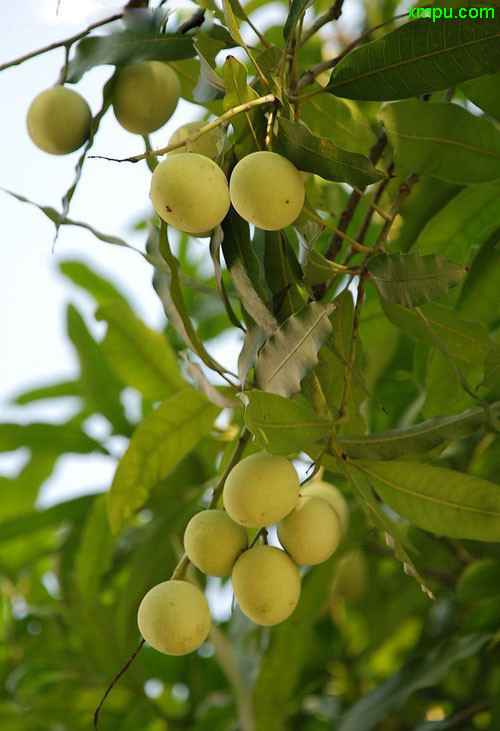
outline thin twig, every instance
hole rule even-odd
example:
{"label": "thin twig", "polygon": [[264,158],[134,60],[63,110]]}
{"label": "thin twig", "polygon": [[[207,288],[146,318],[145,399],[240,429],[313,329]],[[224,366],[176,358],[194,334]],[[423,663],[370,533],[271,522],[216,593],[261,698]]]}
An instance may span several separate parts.
{"label": "thin twig", "polygon": [[25,61],[47,52],[54,50],[59,47],[71,45],[75,42],[83,38],[94,29],[118,20],[122,18],[123,13],[118,13],[106,19],[90,25],[83,31],[65,40],[56,42],[35,51],[29,53],[12,61],[0,65],[0,72],[6,69],[20,64]]}
{"label": "thin twig", "polygon": [[99,715],[101,709],[106,699],[113,688],[135,659],[146,642],[142,638],[139,644],[132,653],[126,663],[110,683],[94,713],[94,717],[93,721],[94,725],[94,729],[98,729]]}
{"label": "thin twig", "polygon": [[303,35],[302,43],[304,43],[314,35],[325,25],[331,21],[336,20],[340,17],[344,0],[336,0],[334,4],[323,15],[319,16],[307,31]]}
{"label": "thin twig", "polygon": [[[370,224],[375,211],[380,212],[377,205],[391,179],[390,176],[380,182],[371,202],[371,206],[368,210],[357,234],[355,239],[362,244],[365,236]],[[391,176],[394,169],[394,162],[391,162],[387,169],[387,173]],[[385,214],[385,220],[388,220],[388,214]]]}
{"label": "thin twig", "polygon": [[156,150],[147,151],[141,154],[127,158],[122,159],[112,158],[104,156],[89,156],[95,159],[103,159],[116,162],[127,162],[136,163],[143,159],[153,156],[161,156],[182,146],[191,144],[205,134],[210,131],[220,126],[237,115],[246,112],[252,108],[261,105],[275,103],[278,101],[274,94],[268,94],[235,107],[229,110],[215,120],[207,124],[187,138],[181,141],[167,145],[166,147]]}
{"label": "thin twig", "polygon": [[362,253],[372,253],[372,248],[364,246],[338,228],[326,221],[316,214],[304,208],[303,212],[307,217],[323,226],[329,230],[335,233],[335,235],[349,242],[353,248]]}

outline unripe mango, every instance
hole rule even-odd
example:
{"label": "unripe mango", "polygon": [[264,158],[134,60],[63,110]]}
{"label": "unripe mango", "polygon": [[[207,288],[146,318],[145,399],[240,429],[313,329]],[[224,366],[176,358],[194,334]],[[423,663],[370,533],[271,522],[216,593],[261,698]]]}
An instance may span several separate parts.
{"label": "unripe mango", "polygon": [[242,218],[260,228],[266,230],[279,230],[293,223],[302,210],[305,194],[304,182],[299,172],[290,161],[278,154],[266,151],[258,151],[250,154],[240,160],[235,167],[230,178],[230,192],[232,204]]}
{"label": "unripe mango", "polygon": [[[223,136],[219,128],[215,128],[204,134],[200,137],[190,144],[189,151],[185,145],[175,149],[167,154],[172,155],[188,152],[200,154],[212,159],[216,158],[219,152],[219,144],[222,142]],[[168,145],[174,144],[182,141],[191,136],[207,124],[205,121],[195,121],[183,125],[177,129],[169,139]]]}
{"label": "unripe mango", "polygon": [[113,90],[113,109],[117,120],[122,127],[133,133],[146,135],[163,126],[172,115],[177,105],[181,89],[177,74],[166,63],[159,61],[144,61],[123,67],[119,74]]}
{"label": "unripe mango", "polygon": [[139,607],[138,614],[138,625],[142,636],[154,649],[169,655],[183,655],[194,651],[205,641],[210,629],[211,619],[208,604],[204,595],[199,589],[186,581],[170,580],[154,586],[144,597]]}
{"label": "unripe mango", "polygon": [[212,229],[222,221],[228,211],[230,203],[227,180],[222,170],[213,161],[202,155],[195,153],[181,153],[174,156],[169,156],[156,167],[153,173],[151,183],[151,200],[158,215],[169,224],[187,233],[198,234]]}
{"label": "unripe mango", "polygon": [[347,531],[349,520],[349,510],[347,502],[341,491],[335,485],[318,479],[315,479],[310,482],[302,486],[300,491],[301,495],[308,496],[315,496],[324,500],[335,510],[340,520],[344,536]]}
{"label": "unripe mango", "polygon": [[335,510],[324,500],[317,496],[300,497],[293,511],[277,524],[277,532],[280,543],[293,559],[297,563],[301,565],[316,565],[326,560],[334,553],[341,539],[342,531],[340,520]]}
{"label": "unripe mango", "polygon": [[80,94],[64,86],[55,86],[43,91],[35,97],[29,108],[27,116],[27,124],[28,132],[34,144],[47,153],[59,155],[71,153],[81,147],[89,135],[92,115],[88,104]]}
{"label": "unripe mango", "polygon": [[258,625],[271,626],[284,621],[294,610],[299,599],[301,586],[300,575],[297,567],[285,552],[277,548],[266,545],[258,545],[244,552],[237,560],[232,573],[232,583],[235,597],[243,613]]}
{"label": "unripe mango", "polygon": [[187,525],[184,535],[184,549],[190,560],[195,566],[206,574],[218,577],[224,577],[229,575],[239,554],[248,547],[248,538],[246,530],[240,525],[236,523],[222,510],[205,510],[193,516]]}
{"label": "unripe mango", "polygon": [[259,527],[269,525],[282,519],[294,508],[299,496],[299,479],[296,471],[291,462],[284,457],[261,452],[244,458],[231,470],[224,487],[223,498],[225,509],[233,520],[247,527]]}

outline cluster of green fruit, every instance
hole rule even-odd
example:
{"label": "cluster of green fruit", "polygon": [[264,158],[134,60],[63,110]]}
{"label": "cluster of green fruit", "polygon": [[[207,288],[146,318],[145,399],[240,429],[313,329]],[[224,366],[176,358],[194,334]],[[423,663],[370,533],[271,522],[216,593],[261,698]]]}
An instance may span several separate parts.
{"label": "cluster of green fruit", "polygon": [[[219,509],[201,511],[190,520],[184,533],[184,549],[192,564],[207,575],[219,577],[231,576],[234,595],[242,612],[258,625],[271,626],[284,621],[295,609],[300,596],[301,582],[298,565],[315,565],[324,561],[334,553],[347,526],[347,505],[340,491],[332,485],[315,479],[301,489],[297,473],[292,464],[284,457],[258,453],[245,458],[230,471],[224,487],[223,500],[225,510]],[[138,610],[138,625],[144,639],[154,648],[167,654],[180,655],[195,651],[207,637],[210,627],[210,612],[204,594],[186,581],[170,580],[153,587],[144,597]],[[277,535],[284,550],[264,543],[249,546],[248,528],[259,528],[258,535],[264,535],[262,528],[277,523]]]}
{"label": "cluster of green fruit", "polygon": [[[221,167],[214,161],[222,146],[222,136],[219,128],[213,128],[190,143],[188,150],[184,145],[172,151],[154,170],[151,183],[151,199],[156,212],[165,222],[189,234],[206,237],[225,218],[231,203],[242,218],[264,230],[279,230],[293,223],[302,211],[305,194],[304,183],[299,171],[285,157],[269,151],[251,153],[240,160],[233,169],[229,183]],[[114,113],[119,123],[130,132],[146,135],[162,126],[173,114],[180,96],[180,84],[176,73],[164,62],[146,61],[124,67],[119,74],[112,93]],[[44,151],[54,154],[66,154],[79,148],[90,135],[91,114],[88,104],[77,92],[60,85],[43,91],[33,100],[27,115],[28,131],[34,143]],[[192,122],[179,128],[170,139],[169,144],[178,144],[200,130],[204,122]]]}

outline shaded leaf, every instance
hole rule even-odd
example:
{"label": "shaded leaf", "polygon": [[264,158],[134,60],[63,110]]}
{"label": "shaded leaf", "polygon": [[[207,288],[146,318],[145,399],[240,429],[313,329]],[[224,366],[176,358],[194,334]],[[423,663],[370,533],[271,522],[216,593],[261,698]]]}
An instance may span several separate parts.
{"label": "shaded leaf", "polygon": [[58,263],[59,269],[61,273],[76,285],[90,294],[99,306],[110,300],[118,300],[128,305],[127,297],[111,282],[94,271],[83,262],[74,260],[65,260]]}
{"label": "shaded leaf", "polygon": [[96,319],[106,321],[108,325],[107,332],[101,346],[108,361],[124,383],[135,388],[151,401],[162,400],[185,387],[185,382],[181,375],[176,354],[164,334],[151,329],[135,316],[127,305],[119,301],[105,303],[96,313]]}
{"label": "shaded leaf", "polygon": [[296,313],[287,319],[269,339],[260,352],[255,367],[255,380],[259,389],[284,396],[290,396],[300,391],[300,381],[317,363],[317,353],[331,335],[332,328],[328,315],[332,312],[334,305],[324,305],[314,302],[306,305]]}
{"label": "shaded leaf", "polygon": [[190,452],[215,419],[219,410],[195,389],[187,388],[173,395],[148,415],[132,435],[128,448],[119,463],[108,496],[108,514],[112,531],[116,533],[127,519],[146,502],[149,492],[175,468],[183,457]]}
{"label": "shaded leaf", "polygon": [[4,521],[0,525],[0,542],[6,542],[21,537],[25,538],[32,533],[35,533],[48,527],[55,526],[64,521],[80,520],[84,516],[95,499],[95,495],[86,495],[67,501],[61,502],[43,510],[34,510]]}
{"label": "shaded leaf", "polygon": [[241,383],[245,384],[248,373],[254,366],[260,349],[267,339],[267,334],[258,325],[254,325],[247,330],[242,348],[238,360],[238,375]]}
{"label": "shaded leaf", "polygon": [[480,601],[500,596],[500,562],[492,558],[484,558],[468,565],[462,573],[457,584],[457,597],[467,602]]}
{"label": "shaded leaf", "polygon": [[304,101],[301,107],[301,118],[313,133],[322,136],[331,138],[338,146],[347,151],[361,153],[367,152],[375,140],[374,132],[355,110],[353,103],[328,94],[322,94]]}
{"label": "shaded leaf", "polygon": [[431,25],[428,19],[419,19],[397,28],[381,38],[364,45],[352,51],[334,67],[327,89],[332,93],[342,97],[366,100],[384,100],[403,99],[448,88],[464,81],[496,71],[500,64],[500,21],[496,18],[438,19],[437,14]]}
{"label": "shaded leaf", "polygon": [[[484,409],[480,407],[474,407],[456,415],[450,416],[438,416],[408,427],[395,428],[366,435],[355,435],[341,436],[340,441],[341,445],[347,456],[353,459],[391,460],[409,454],[416,454],[429,451],[446,442],[464,438],[470,436],[483,427],[487,422]],[[494,414],[500,415],[500,403],[492,404],[491,409]]]}
{"label": "shaded leaf", "polygon": [[290,160],[299,170],[316,174],[328,180],[346,182],[353,185],[366,185],[380,180],[386,177],[386,173],[377,170],[367,157],[355,152],[350,152],[338,148],[332,140],[326,137],[319,137],[311,133],[305,125],[297,122],[292,122],[280,116],[277,141],[282,154]]}
{"label": "shaded leaf", "polygon": [[483,385],[495,391],[500,391],[500,342],[496,342],[491,347],[486,359]]}
{"label": "shaded leaf", "polygon": [[191,361],[188,356],[187,352],[183,351],[181,355],[183,358],[186,368],[188,374],[194,383],[195,388],[207,397],[210,402],[221,408],[232,408],[241,406],[240,402],[233,398],[234,391],[228,387],[216,387],[207,377],[198,363]]}
{"label": "shaded leaf", "polygon": [[[446,346],[451,356],[472,363],[483,364],[491,343],[488,334],[488,329],[484,324],[463,319],[454,309],[433,303],[428,303],[420,308],[428,323]],[[382,307],[389,320],[402,330],[407,332],[420,341],[429,346],[436,346],[432,336],[425,323],[415,310],[382,300]]]}
{"label": "shaded leaf", "polygon": [[468,538],[481,541],[497,541],[500,536],[500,487],[496,484],[468,474],[426,464],[397,461],[358,463],[357,467],[369,479],[377,493],[393,510],[416,526],[440,535],[456,538]]}
{"label": "shaded leaf", "polygon": [[500,85],[500,72],[499,72],[463,83],[460,88],[467,98],[489,115],[500,121],[500,100],[497,92]]}
{"label": "shaded leaf", "polygon": [[80,385],[78,381],[62,381],[57,383],[37,387],[24,392],[18,395],[13,399],[13,403],[20,405],[24,405],[35,401],[47,399],[71,397],[81,397],[82,393]]}
{"label": "shaded leaf", "polygon": [[379,115],[385,127],[389,142],[395,151],[396,173],[401,176],[416,174],[423,176],[432,176],[455,183],[468,184],[487,182],[500,178],[500,129],[486,118],[476,116],[456,104],[442,103],[428,103],[418,100],[410,100],[386,105]]}
{"label": "shaded leaf", "polygon": [[371,280],[375,285],[382,296],[390,302],[403,305],[407,307],[415,307],[429,301],[445,297],[450,289],[458,285],[467,269],[454,261],[442,259],[440,255],[421,256],[417,254],[396,254],[380,254],[370,259],[367,265]]}
{"label": "shaded leaf", "polygon": [[105,495],[99,495],[94,500],[85,523],[75,560],[75,584],[80,595],[80,599],[83,603],[91,606],[95,604],[101,581],[110,564],[111,558],[111,551],[114,544],[114,539],[110,532],[106,511],[106,502]]}
{"label": "shaded leaf", "polygon": [[260,447],[273,454],[289,454],[302,451],[308,446],[318,441],[332,429],[332,422],[323,418],[310,409],[293,400],[271,393],[253,390],[244,392],[240,395],[245,404],[245,424],[254,437],[254,442]]}
{"label": "shaded leaf", "polygon": [[80,80],[85,73],[96,66],[104,64],[118,65],[134,63],[147,60],[169,61],[189,58],[195,55],[192,36],[186,35],[164,34],[160,35],[147,33],[139,34],[127,31],[101,36],[87,37],[78,43],[75,54],[68,64],[67,79],[68,83],[74,83]]}
{"label": "shaded leaf", "polygon": [[27,448],[36,452],[41,450],[53,453],[74,453],[85,454],[94,452],[107,453],[106,449],[76,426],[65,424],[60,425],[44,423],[21,424],[3,423],[0,427],[0,452],[12,451],[22,448]]}

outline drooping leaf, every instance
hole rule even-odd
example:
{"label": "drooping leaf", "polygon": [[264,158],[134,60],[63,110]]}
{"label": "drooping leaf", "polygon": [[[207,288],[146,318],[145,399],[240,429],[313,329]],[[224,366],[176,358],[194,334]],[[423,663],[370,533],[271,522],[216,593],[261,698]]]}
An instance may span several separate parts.
{"label": "drooping leaf", "polygon": [[[483,364],[491,343],[486,326],[482,323],[463,319],[455,310],[435,303],[427,303],[420,308],[432,330],[436,332],[449,351],[452,357],[473,363]],[[382,307],[389,320],[403,331],[407,332],[420,341],[429,346],[436,346],[431,333],[425,323],[415,310],[382,300]]]}
{"label": "drooping leaf", "polygon": [[[484,410],[480,407],[474,407],[456,415],[450,416],[439,416],[408,427],[395,428],[367,435],[349,435],[340,437],[340,443],[347,456],[353,459],[389,460],[400,458],[408,454],[415,454],[427,452],[442,444],[453,440],[465,438],[472,435],[487,423]],[[500,402],[490,406],[493,414],[500,415]]]}
{"label": "drooping leaf", "polygon": [[389,141],[395,152],[396,173],[401,176],[416,174],[420,176],[432,176],[455,183],[470,184],[494,181],[500,178],[500,129],[487,119],[476,116],[459,105],[439,102],[429,104],[419,100],[409,100],[386,105],[379,115],[385,127]]}
{"label": "drooping leaf", "polygon": [[367,266],[370,274],[370,278],[382,296],[390,302],[408,307],[414,307],[430,301],[445,297],[450,289],[458,285],[466,271],[465,267],[451,260],[442,259],[440,255],[433,255],[421,256],[417,254],[396,254],[380,254],[370,259]]}
{"label": "drooping leaf", "polygon": [[283,29],[283,36],[286,42],[295,29],[301,15],[306,11],[308,7],[312,5],[313,0],[292,0],[288,14]]}
{"label": "drooping leaf", "polygon": [[477,106],[481,108],[485,113],[500,121],[500,100],[497,93],[500,83],[500,72],[499,72],[463,83],[460,87],[465,96]]}
{"label": "drooping leaf", "polygon": [[496,342],[491,347],[486,358],[484,378],[483,383],[486,387],[496,391],[500,391],[500,342]]}
{"label": "drooping leaf", "polygon": [[58,266],[61,273],[77,286],[81,288],[92,296],[99,306],[110,300],[116,300],[128,304],[127,298],[115,285],[105,278],[94,271],[83,262],[74,260],[65,260],[59,262]]}
{"label": "drooping leaf", "polygon": [[281,153],[291,161],[299,170],[314,173],[328,180],[346,182],[353,185],[366,185],[380,180],[386,177],[385,173],[376,169],[367,157],[358,153],[343,150],[336,146],[333,140],[326,137],[319,137],[311,133],[305,125],[280,117],[277,141]]}
{"label": "drooping leaf", "polygon": [[0,452],[13,451],[24,447],[36,452],[40,450],[55,453],[69,453],[86,454],[94,452],[107,453],[106,449],[96,441],[92,439],[79,428],[70,424],[58,424],[38,423],[26,424],[4,423],[0,425]]}
{"label": "drooping leaf", "polygon": [[[272,308],[277,319],[281,322],[299,309],[305,304],[304,299],[297,287],[297,278],[301,279],[301,273],[296,270],[300,269],[295,254],[288,240],[284,231],[262,231],[264,238],[264,273],[267,286],[272,295]],[[258,231],[257,229],[254,238],[255,243]]]}
{"label": "drooping leaf", "polygon": [[384,681],[372,691],[365,695],[348,710],[338,727],[338,731],[369,731],[382,719],[404,706],[411,695],[420,689],[437,686],[448,674],[454,663],[472,656],[479,652],[491,638],[491,634],[481,633],[454,636],[449,640],[440,643],[424,655],[411,660],[394,675]]}
{"label": "drooping leaf", "polygon": [[278,328],[278,323],[265,303],[263,299],[265,295],[261,281],[261,274],[259,261],[250,243],[249,226],[232,207],[222,224],[224,236],[222,247],[224,258],[235,287],[239,294],[244,308],[257,324],[268,334],[273,332]]}
{"label": "drooping leaf", "polygon": [[386,100],[403,99],[448,88],[470,79],[497,71],[500,61],[499,41],[500,37],[500,23],[498,17],[482,18],[446,19],[436,15],[442,9],[436,9],[432,24],[426,19],[419,19],[399,27],[379,39],[353,50],[334,67],[327,89],[332,93],[342,97],[366,100]]}
{"label": "drooping leaf", "polygon": [[479,245],[500,227],[500,213],[498,202],[500,195],[500,186],[495,184],[483,184],[471,186],[458,193],[429,220],[420,232],[413,246],[413,250],[421,254],[428,254],[439,253],[443,256],[449,256],[463,264],[469,264],[473,248]]}
{"label": "drooping leaf", "polygon": [[107,321],[108,327],[107,332],[101,346],[108,361],[124,383],[138,390],[151,401],[162,400],[185,387],[185,383],[181,375],[177,358],[165,335],[152,330],[133,314],[129,307],[122,302],[116,301],[103,304],[96,313],[96,319]]}
{"label": "drooping leaf", "polygon": [[210,240],[210,252],[214,266],[214,269],[219,295],[224,305],[229,318],[232,324],[237,327],[244,330],[244,328],[240,322],[233,309],[224,281],[220,259],[220,250],[223,239],[222,229],[219,225],[212,233]]}
{"label": "drooping leaf", "polygon": [[238,358],[238,375],[241,383],[245,384],[248,373],[254,366],[260,349],[267,339],[267,335],[265,331],[257,325],[254,325],[247,330],[241,351]]}
{"label": "drooping leaf", "polygon": [[234,391],[229,387],[217,387],[211,382],[203,371],[199,364],[190,360],[186,351],[181,352],[188,375],[192,380],[196,389],[206,396],[210,402],[221,408],[232,408],[241,406],[240,402],[234,398]]}
{"label": "drooping leaf", "polygon": [[253,435],[254,441],[257,445],[271,453],[284,455],[302,451],[308,446],[316,442],[326,435],[332,427],[332,423],[296,401],[271,393],[254,390],[241,393],[242,399],[246,405],[245,412],[245,424]]}
{"label": "drooping leaf", "polygon": [[195,389],[187,388],[173,395],[148,415],[133,434],[128,447],[118,465],[108,496],[108,513],[112,531],[116,533],[125,521],[129,519],[137,509],[145,503],[151,490],[174,469],[181,459],[193,449],[198,441],[215,419],[219,410]]}
{"label": "drooping leaf", "polygon": [[82,390],[90,406],[96,411],[103,414],[107,418],[118,433],[130,434],[130,425],[125,416],[124,410],[119,398],[122,388],[106,361],[99,345],[93,338],[80,314],[73,305],[69,305],[67,312],[67,326],[69,338],[75,348],[80,365]]}
{"label": "drooping leaf", "polygon": [[500,596],[500,562],[492,558],[484,558],[468,565],[462,573],[457,584],[457,597],[468,603]]}
{"label": "drooping leaf", "polygon": [[68,83],[75,83],[80,80],[85,73],[96,66],[104,64],[118,65],[134,63],[149,60],[165,61],[187,59],[195,55],[192,37],[188,35],[164,34],[159,35],[150,33],[139,34],[128,31],[123,31],[101,36],[87,37],[78,43],[75,54],[68,64],[67,79]]}
{"label": "drooping leaf", "polygon": [[500,536],[500,490],[498,485],[469,474],[426,464],[395,461],[367,462],[357,467],[370,481],[377,493],[393,510],[416,526],[439,535],[455,538],[468,538],[481,541],[497,541]]}
{"label": "drooping leaf", "polygon": [[86,495],[70,500],[61,502],[42,510],[34,510],[4,521],[0,525],[0,542],[7,542],[21,537],[25,539],[29,535],[43,530],[48,527],[56,526],[61,523],[67,521],[80,520],[87,512],[95,497],[91,495]]}
{"label": "drooping leaf", "polygon": [[331,335],[332,327],[328,317],[334,307],[314,302],[306,305],[293,315],[289,317],[269,339],[260,352],[255,367],[255,381],[259,389],[283,396],[291,396],[299,391],[302,378],[316,365],[318,351]]}
{"label": "drooping leaf", "polygon": [[77,381],[63,381],[33,388],[18,395],[13,399],[13,403],[19,405],[23,405],[37,401],[47,399],[71,397],[82,397],[82,391],[80,385]]}

